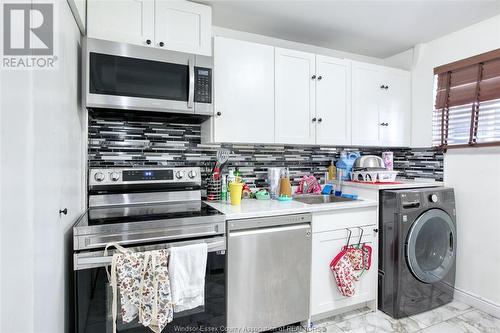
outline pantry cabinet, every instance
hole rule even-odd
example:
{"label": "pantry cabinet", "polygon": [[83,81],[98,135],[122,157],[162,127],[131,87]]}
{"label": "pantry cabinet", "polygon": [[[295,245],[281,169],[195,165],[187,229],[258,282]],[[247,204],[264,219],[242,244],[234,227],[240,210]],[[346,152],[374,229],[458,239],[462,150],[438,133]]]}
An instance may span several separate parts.
{"label": "pantry cabinet", "polygon": [[87,21],[88,37],[115,41],[164,49],[211,56],[211,7],[187,1],[135,0],[88,0],[87,9]]}
{"label": "pantry cabinet", "polygon": [[[312,321],[323,318],[329,314],[341,312],[343,308],[366,305],[375,309],[377,296],[378,248],[377,219],[377,207],[372,207],[344,210],[317,213],[313,214],[312,226],[313,230],[312,241],[311,302],[310,307]],[[372,249],[371,258],[371,267],[354,283],[355,293],[350,297],[343,296],[338,290],[334,274],[330,268],[330,263],[347,243],[352,244],[364,244]]]}
{"label": "pantry cabinet", "polygon": [[260,44],[220,37],[214,37],[214,57],[215,115],[213,119],[214,133],[213,141],[220,142],[261,143],[274,143],[274,47]]}
{"label": "pantry cabinet", "polygon": [[315,66],[315,54],[286,49],[275,48],[275,112],[274,116],[275,120],[275,139],[276,143],[296,144],[311,144],[315,143],[315,86],[316,81]]}
{"label": "pantry cabinet", "polygon": [[352,69],[352,144],[362,146],[409,146],[410,136],[410,112],[411,108],[410,73],[406,71],[363,63],[353,62]]}

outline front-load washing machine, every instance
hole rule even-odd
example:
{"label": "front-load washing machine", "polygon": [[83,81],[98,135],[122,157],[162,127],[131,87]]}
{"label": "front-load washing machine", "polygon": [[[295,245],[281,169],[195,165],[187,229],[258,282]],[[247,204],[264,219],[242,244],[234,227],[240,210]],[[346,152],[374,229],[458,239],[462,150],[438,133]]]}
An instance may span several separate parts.
{"label": "front-load washing machine", "polygon": [[380,191],[380,212],[378,298],[378,305],[379,309],[394,318],[400,318],[420,313],[436,308],[452,301],[455,279],[456,249],[457,239],[454,191],[450,188],[440,187],[428,188]]}

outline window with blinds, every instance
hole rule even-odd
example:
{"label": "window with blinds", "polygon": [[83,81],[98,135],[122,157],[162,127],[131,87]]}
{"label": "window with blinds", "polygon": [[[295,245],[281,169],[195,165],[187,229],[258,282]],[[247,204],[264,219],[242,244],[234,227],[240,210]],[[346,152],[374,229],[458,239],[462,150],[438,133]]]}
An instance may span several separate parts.
{"label": "window with blinds", "polygon": [[435,99],[433,119],[433,145],[444,149],[459,147],[500,145],[500,49],[438,67],[434,69],[435,79]]}

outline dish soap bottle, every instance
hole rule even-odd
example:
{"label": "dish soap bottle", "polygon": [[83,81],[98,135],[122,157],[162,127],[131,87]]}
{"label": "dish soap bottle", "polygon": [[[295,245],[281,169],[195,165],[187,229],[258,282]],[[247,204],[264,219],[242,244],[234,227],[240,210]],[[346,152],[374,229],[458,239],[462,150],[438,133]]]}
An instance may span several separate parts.
{"label": "dish soap bottle", "polygon": [[279,190],[280,196],[292,197],[292,190],[290,181],[289,176],[289,172],[287,167],[283,173],[280,180],[280,185]]}
{"label": "dish soap bottle", "polygon": [[332,158],[331,163],[327,169],[328,175],[328,181],[330,181],[331,182],[335,180],[336,176],[336,168],[334,164],[334,160]]}

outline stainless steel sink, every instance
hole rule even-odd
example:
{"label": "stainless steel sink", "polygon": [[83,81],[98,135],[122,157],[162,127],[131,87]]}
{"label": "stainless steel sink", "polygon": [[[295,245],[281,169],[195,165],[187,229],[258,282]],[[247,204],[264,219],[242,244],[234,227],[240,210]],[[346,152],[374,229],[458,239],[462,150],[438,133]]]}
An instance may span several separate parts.
{"label": "stainless steel sink", "polygon": [[292,198],[295,200],[303,203],[310,204],[316,204],[337,203],[355,201],[356,201],[356,199],[346,198],[332,195],[310,194],[304,194],[300,195],[297,195]]}

